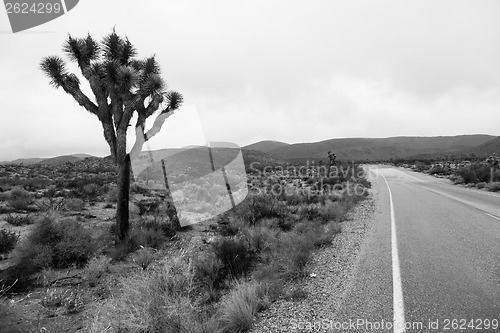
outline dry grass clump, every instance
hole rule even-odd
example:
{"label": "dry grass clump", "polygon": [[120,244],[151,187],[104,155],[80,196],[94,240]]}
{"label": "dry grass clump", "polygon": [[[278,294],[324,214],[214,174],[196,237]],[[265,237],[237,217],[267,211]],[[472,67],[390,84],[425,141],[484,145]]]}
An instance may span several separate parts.
{"label": "dry grass clump", "polygon": [[251,328],[255,315],[260,311],[268,307],[270,303],[266,290],[265,285],[257,282],[239,282],[236,285],[222,302],[219,309],[220,313],[220,320],[222,327],[222,332],[226,333],[241,332],[246,332]]}
{"label": "dry grass clump", "polygon": [[192,264],[188,257],[182,252],[168,259],[151,266],[146,270],[142,270],[121,279],[119,292],[107,300],[99,304],[88,328],[90,332],[163,332],[167,333],[174,332],[218,332],[217,323],[196,307],[195,301]]}

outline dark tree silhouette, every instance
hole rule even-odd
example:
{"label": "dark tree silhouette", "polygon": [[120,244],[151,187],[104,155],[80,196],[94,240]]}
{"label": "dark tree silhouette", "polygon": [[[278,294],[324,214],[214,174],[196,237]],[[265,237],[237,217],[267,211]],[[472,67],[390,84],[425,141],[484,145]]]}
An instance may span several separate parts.
{"label": "dark tree silhouette", "polygon": [[[117,167],[119,192],[116,219],[119,241],[125,240],[128,234],[129,224],[129,195],[131,159],[140,153],[145,142],[158,133],[164,123],[182,103],[182,94],[172,91],[166,91],[166,84],[160,75],[160,67],[154,56],[143,59],[136,58],[136,50],[126,37],[122,39],[114,30],[99,43],[89,35],[84,38],[74,38],[70,34],[63,46],[63,50],[70,60],[77,63],[82,75],[88,82],[95,98],[90,98],[83,93],[80,86],[80,80],[75,74],[68,71],[65,61],[59,56],[49,56],[42,59],[40,67],[50,80],[50,84],[56,88],[61,88],[75,99],[78,104],[97,117],[102,124],[104,137],[109,146],[111,155]],[[136,141],[129,153],[127,153],[126,139],[128,127],[134,114],[138,115],[135,127]],[[156,114],[152,127],[146,131],[145,125],[146,119]],[[178,220],[173,222],[179,227]]]}
{"label": "dark tree silhouette", "polygon": [[490,168],[490,183],[493,183],[494,177],[494,171],[497,166],[499,166],[500,162],[500,160],[499,156],[495,153],[493,153],[486,159],[486,163]]}

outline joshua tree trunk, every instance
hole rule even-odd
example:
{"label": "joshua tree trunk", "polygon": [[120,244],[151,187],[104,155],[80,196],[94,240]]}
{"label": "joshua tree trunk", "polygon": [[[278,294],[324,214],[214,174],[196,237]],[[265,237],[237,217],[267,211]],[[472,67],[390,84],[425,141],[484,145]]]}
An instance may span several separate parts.
{"label": "joshua tree trunk", "polygon": [[175,230],[177,230],[181,228],[180,222],[178,217],[176,208],[173,199],[169,185],[167,176],[166,172],[165,161],[162,159],[161,161],[164,179],[166,190],[166,197],[165,197],[167,204],[167,214]]}
{"label": "joshua tree trunk", "polygon": [[118,176],[118,191],[117,212],[116,216],[117,234],[119,241],[123,241],[128,236],[129,222],[129,199],[130,179],[130,175],[131,165],[130,156],[127,154],[124,161],[117,166]]}

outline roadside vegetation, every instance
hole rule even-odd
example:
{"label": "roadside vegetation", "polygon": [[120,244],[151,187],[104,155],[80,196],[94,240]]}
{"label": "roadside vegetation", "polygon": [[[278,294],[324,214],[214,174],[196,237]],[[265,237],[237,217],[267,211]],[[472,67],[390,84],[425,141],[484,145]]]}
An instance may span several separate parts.
{"label": "roadside vegetation", "polygon": [[452,155],[440,157],[439,156],[434,159],[420,160],[416,160],[394,159],[390,161],[393,165],[408,167],[415,171],[421,172],[436,176],[450,179],[454,184],[461,185],[468,187],[474,187],[478,189],[482,189],[493,192],[500,192],[500,176],[499,157],[496,153],[486,157],[479,158],[474,154],[464,155],[459,157]]}
{"label": "roadside vegetation", "polygon": [[[331,243],[349,211],[368,194],[369,183],[358,165],[338,163],[339,171],[326,178],[309,166],[305,175],[296,175],[276,169],[263,173],[248,173],[249,196],[235,208],[213,219],[177,230],[170,221],[164,196],[158,196],[158,190],[152,190],[132,184],[130,192],[130,233],[126,242],[115,243],[117,229],[114,220],[116,193],[113,171],[106,160],[88,159],[69,165],[44,169],[37,166],[0,166],[4,175],[0,197],[0,226],[1,254],[5,260],[0,260],[0,312],[2,316],[0,331],[25,332],[57,332],[71,330],[77,327],[87,332],[244,332],[250,329],[257,313],[271,306],[273,302],[281,298],[294,302],[308,296],[297,286],[308,273],[307,268],[314,251]],[[74,169],[80,170],[75,178],[62,176]],[[101,170],[98,176],[107,181],[94,182],[95,169]],[[17,182],[13,181],[13,174],[18,174]],[[43,184],[37,179],[48,179]]]}

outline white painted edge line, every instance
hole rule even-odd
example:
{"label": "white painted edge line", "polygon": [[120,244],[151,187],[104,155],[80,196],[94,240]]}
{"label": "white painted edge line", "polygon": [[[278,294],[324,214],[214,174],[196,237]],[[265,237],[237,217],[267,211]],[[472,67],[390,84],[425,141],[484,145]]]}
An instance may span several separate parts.
{"label": "white painted edge line", "polygon": [[404,172],[406,175],[420,182],[425,182],[425,181],[420,179],[413,176],[408,173]]}
{"label": "white painted edge line", "polygon": [[401,333],[405,332],[405,323],[404,302],[402,288],[401,275],[398,250],[396,230],[396,226],[393,201],[391,190],[387,181],[386,177],[382,175],[386,183],[389,192],[391,223],[391,232],[392,254],[392,267],[393,289],[393,310],[394,314],[393,321],[394,333]]}
{"label": "white painted edge line", "polygon": [[492,214],[486,213],[485,214],[495,219],[500,220],[500,217],[498,217]]}

